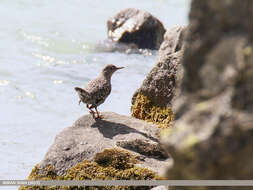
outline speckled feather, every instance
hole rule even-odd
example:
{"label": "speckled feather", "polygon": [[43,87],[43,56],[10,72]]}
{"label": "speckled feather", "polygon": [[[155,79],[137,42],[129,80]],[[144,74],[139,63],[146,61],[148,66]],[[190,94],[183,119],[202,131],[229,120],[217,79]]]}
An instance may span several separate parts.
{"label": "speckled feather", "polygon": [[99,77],[89,82],[84,88],[85,89],[77,88],[76,89],[77,93],[78,92],[80,100],[84,103],[88,104],[92,104],[92,107],[98,106],[103,103],[104,103],[105,100],[109,95],[111,91],[111,82],[106,79],[103,77]]}

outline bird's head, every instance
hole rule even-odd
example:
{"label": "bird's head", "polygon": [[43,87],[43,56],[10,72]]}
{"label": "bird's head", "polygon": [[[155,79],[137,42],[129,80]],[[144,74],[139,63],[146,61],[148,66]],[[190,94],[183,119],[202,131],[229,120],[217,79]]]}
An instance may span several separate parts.
{"label": "bird's head", "polygon": [[123,67],[116,67],[116,66],[112,64],[109,64],[107,65],[103,68],[102,73],[106,78],[110,78],[114,72],[120,69],[125,68]]}

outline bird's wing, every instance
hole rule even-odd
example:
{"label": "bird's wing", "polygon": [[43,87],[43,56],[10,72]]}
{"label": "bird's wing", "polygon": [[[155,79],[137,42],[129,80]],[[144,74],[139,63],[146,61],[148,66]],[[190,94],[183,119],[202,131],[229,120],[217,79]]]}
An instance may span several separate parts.
{"label": "bird's wing", "polygon": [[89,82],[87,86],[85,87],[85,91],[87,88],[87,90],[92,98],[93,98],[94,102],[94,104],[99,105],[105,101],[106,97],[110,94],[110,90],[111,88],[110,83],[109,83],[102,79],[96,79],[94,80]]}
{"label": "bird's wing", "polygon": [[110,93],[111,89],[104,87],[102,87],[100,93],[98,93],[94,96],[96,96],[96,104],[100,105],[101,104],[102,104]]}
{"label": "bird's wing", "polygon": [[103,85],[103,81],[98,78],[93,80],[92,80],[88,82],[84,88],[85,90],[91,94],[95,91],[96,91],[102,87]]}

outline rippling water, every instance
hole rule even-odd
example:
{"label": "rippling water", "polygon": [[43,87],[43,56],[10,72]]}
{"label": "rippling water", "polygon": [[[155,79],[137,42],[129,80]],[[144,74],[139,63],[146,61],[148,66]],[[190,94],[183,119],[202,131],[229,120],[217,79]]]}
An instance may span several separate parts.
{"label": "rippling water", "polygon": [[106,39],[106,20],[122,9],[132,7],[146,10],[161,20],[166,28],[187,24],[187,17],[189,4],[188,0],[134,0],[122,1],[112,0],[108,1],[90,0],[83,1],[79,0],[65,1],[56,0],[52,1],[46,0],[42,1],[26,0],[0,0],[0,15],[1,19],[0,30],[1,41],[0,46],[0,179],[25,179],[34,165],[41,161],[48,148],[53,142],[55,135],[66,127],[71,125],[78,117],[88,113],[84,105],[79,106],[77,95],[73,89],[76,86],[82,86],[88,81],[96,77],[103,66],[110,63],[120,66],[125,66],[126,68],[114,74],[112,81],[113,90],[105,103],[99,107],[99,111],[110,111],[130,115],[130,107],[131,97],[155,62],[156,58],[156,51],[151,55],[144,55],[116,53],[103,53],[94,51],[94,46],[101,40]]}

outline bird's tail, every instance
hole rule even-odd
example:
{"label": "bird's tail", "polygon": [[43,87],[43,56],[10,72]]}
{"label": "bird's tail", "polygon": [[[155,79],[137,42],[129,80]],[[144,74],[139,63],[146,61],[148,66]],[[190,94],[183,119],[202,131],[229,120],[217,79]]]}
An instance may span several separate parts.
{"label": "bird's tail", "polygon": [[73,88],[75,89],[75,90],[79,95],[80,96],[86,97],[90,94],[83,89],[78,87]]}
{"label": "bird's tail", "polygon": [[78,87],[73,88],[78,92],[82,91],[84,89],[82,89]]}

